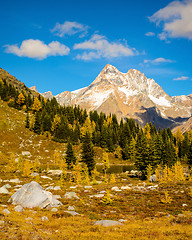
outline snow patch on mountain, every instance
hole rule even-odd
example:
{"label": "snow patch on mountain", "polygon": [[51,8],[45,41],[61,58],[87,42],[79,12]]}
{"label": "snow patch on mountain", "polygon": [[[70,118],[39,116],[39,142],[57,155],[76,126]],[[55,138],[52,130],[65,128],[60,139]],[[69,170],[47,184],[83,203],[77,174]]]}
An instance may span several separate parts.
{"label": "snow patch on mountain", "polygon": [[163,97],[157,98],[153,96],[150,94],[147,96],[156,104],[161,106],[170,107],[172,106],[170,102],[166,99],[164,98],[166,97]]}

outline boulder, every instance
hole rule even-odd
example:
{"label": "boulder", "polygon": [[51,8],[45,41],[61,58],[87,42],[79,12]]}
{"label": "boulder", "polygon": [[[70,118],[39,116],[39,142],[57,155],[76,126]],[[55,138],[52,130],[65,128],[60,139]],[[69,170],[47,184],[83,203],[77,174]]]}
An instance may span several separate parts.
{"label": "boulder", "polygon": [[8,202],[10,202],[12,199],[12,203],[15,205],[20,205],[23,207],[31,208],[36,207],[44,208],[55,207],[56,207],[63,204],[62,203],[56,199],[52,193],[45,191],[41,185],[34,181],[31,182],[23,185],[17,192],[12,195]]}
{"label": "boulder", "polygon": [[79,198],[76,194],[75,192],[66,192],[64,196],[64,198],[70,199],[75,198],[75,199],[79,199]]}
{"label": "boulder", "polygon": [[111,220],[99,220],[101,221],[96,221],[95,220],[94,225],[98,225],[106,227],[114,226],[119,225],[123,225],[123,224],[117,221]]}

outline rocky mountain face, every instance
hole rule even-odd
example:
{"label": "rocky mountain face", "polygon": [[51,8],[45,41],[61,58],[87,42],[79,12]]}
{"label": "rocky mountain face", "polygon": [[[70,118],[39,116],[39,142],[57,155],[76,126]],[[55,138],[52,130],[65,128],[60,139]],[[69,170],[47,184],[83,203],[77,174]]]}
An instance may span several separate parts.
{"label": "rocky mountain face", "polygon": [[[44,98],[48,99],[52,99],[54,97],[51,91],[47,91],[49,92],[41,93],[40,93]],[[33,86],[29,88],[31,90],[35,92],[38,92],[36,86]]]}
{"label": "rocky mountain face", "polygon": [[105,67],[94,81],[87,87],[70,92],[68,91],[63,92],[55,96],[58,102],[62,105],[78,105],[82,108],[92,111],[96,110],[99,112],[103,112],[107,114],[116,114],[119,120],[122,118],[135,118],[143,127],[147,122],[151,122],[158,127],[170,127],[172,128],[187,121],[192,115],[192,96],[180,96],[172,97],[165,93],[165,92],[152,78],[147,78],[144,74],[137,70],[131,69],[126,73],[121,73],[118,69],[113,66],[108,64]]}
{"label": "rocky mountain face", "polygon": [[172,132],[176,132],[178,129],[179,127],[182,132],[182,133],[189,132],[187,131],[192,130],[192,117],[190,118],[189,118],[187,122],[183,123],[183,124],[176,127],[172,130]]}

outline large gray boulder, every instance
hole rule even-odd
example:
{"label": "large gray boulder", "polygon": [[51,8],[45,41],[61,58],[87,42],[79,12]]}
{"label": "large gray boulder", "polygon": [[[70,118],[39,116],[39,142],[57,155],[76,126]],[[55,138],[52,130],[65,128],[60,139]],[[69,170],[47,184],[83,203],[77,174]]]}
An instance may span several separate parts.
{"label": "large gray boulder", "polygon": [[56,199],[52,193],[45,191],[41,185],[34,181],[31,182],[27,184],[25,184],[15,193],[14,193],[8,201],[9,203],[12,199],[12,203],[15,205],[20,205],[23,207],[29,208],[38,207],[43,208],[56,207],[60,205],[62,205],[62,203]]}

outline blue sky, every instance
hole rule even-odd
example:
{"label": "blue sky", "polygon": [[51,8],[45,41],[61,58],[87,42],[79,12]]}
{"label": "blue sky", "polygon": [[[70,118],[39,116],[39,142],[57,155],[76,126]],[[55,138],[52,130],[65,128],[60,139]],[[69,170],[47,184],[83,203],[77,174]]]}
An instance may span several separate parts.
{"label": "blue sky", "polygon": [[0,27],[1,31],[0,44],[0,66],[23,82],[29,87],[35,85],[39,92],[52,91],[54,95],[66,90],[70,91],[87,86],[94,80],[106,64],[112,64],[122,72],[126,72],[131,68],[138,69],[148,77],[153,78],[170,96],[192,94],[192,0],[172,1],[137,0],[133,1],[129,0],[110,1],[106,0],[101,1],[73,0],[69,1],[61,0],[35,0],[31,1],[15,0],[1,1],[1,16]]}

